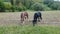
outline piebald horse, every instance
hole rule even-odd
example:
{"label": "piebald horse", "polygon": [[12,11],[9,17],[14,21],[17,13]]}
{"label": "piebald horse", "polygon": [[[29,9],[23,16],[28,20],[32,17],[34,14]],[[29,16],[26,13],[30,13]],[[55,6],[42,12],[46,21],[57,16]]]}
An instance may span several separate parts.
{"label": "piebald horse", "polygon": [[28,13],[26,12],[22,12],[21,15],[21,23],[24,24],[26,19],[28,19]]}

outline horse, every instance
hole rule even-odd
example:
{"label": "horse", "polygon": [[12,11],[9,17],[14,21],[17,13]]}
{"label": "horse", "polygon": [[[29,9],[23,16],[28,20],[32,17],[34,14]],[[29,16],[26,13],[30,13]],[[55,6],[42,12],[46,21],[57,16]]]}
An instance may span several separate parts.
{"label": "horse", "polygon": [[41,12],[38,12],[34,13],[33,22],[33,26],[35,26],[35,23],[36,25],[38,20],[40,23],[40,18],[42,21],[42,16]]}
{"label": "horse", "polygon": [[24,22],[27,18],[28,20],[28,13],[26,12],[22,12],[21,15],[21,23],[25,24],[24,23],[26,22]]}

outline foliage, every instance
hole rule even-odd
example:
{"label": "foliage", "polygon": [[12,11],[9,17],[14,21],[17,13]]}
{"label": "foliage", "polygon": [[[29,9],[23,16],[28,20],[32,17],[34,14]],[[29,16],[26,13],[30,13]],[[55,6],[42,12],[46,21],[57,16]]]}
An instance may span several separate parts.
{"label": "foliage", "polygon": [[[0,0],[0,13],[2,11],[4,12],[6,9],[9,9],[9,10],[11,9],[12,10],[12,12],[15,12],[16,9],[20,11],[23,11],[28,9],[28,10],[36,10],[37,12],[39,9],[40,11],[47,11],[47,10],[60,10],[60,2],[59,1],[54,1],[54,0]],[[4,11],[3,10],[4,10]]]}
{"label": "foliage", "polygon": [[12,5],[12,11],[13,12],[15,12],[15,7],[14,8],[13,6],[15,6],[15,2],[17,0],[12,0],[10,1]]}
{"label": "foliage", "polygon": [[22,6],[18,7],[18,10],[21,11],[25,11],[26,9],[26,7]]}
{"label": "foliage", "polygon": [[23,5],[20,3],[20,4],[17,8],[17,10],[22,11],[24,11],[28,9]]}
{"label": "foliage", "polygon": [[43,5],[44,7],[44,11],[50,11],[53,10],[49,7],[45,5]]}
{"label": "foliage", "polygon": [[39,10],[43,10],[43,7],[39,4],[41,3],[36,3],[32,5],[31,8],[32,9],[38,11]]}
{"label": "foliage", "polygon": [[5,10],[3,0],[0,0],[0,12],[5,12]]}
{"label": "foliage", "polygon": [[7,9],[11,9],[12,6],[10,2],[4,2],[4,8]]}
{"label": "foliage", "polygon": [[28,8],[28,10],[31,6],[32,5],[35,3],[31,0],[21,0],[22,4]]}
{"label": "foliage", "polygon": [[36,3],[32,5],[31,8],[32,9],[37,11],[41,10],[39,11],[50,10],[50,8],[43,4],[39,3]]}
{"label": "foliage", "polygon": [[59,10],[60,8],[60,4],[59,6],[60,2],[54,2],[50,7],[54,10]]}
{"label": "foliage", "polygon": [[44,4],[50,4],[54,3],[54,0],[44,0]]}
{"label": "foliage", "polygon": [[60,2],[51,0],[45,0],[44,3],[45,4],[53,10],[59,10],[60,8],[60,4],[59,6]]}

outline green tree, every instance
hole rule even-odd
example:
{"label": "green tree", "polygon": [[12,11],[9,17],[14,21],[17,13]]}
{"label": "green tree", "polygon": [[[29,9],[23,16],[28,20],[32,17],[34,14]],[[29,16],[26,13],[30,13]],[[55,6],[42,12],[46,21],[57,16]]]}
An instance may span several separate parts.
{"label": "green tree", "polygon": [[31,0],[20,0],[23,5],[27,7],[28,10],[31,6],[32,5],[35,3]]}
{"label": "green tree", "polygon": [[45,9],[45,5],[44,5],[40,3],[36,3],[32,5],[31,8],[32,10],[39,11],[44,11]]}
{"label": "green tree", "polygon": [[3,2],[4,6],[4,8],[9,10],[9,8],[10,10],[12,6],[10,2]]}
{"label": "green tree", "polygon": [[19,5],[20,1],[21,0],[16,0],[16,5]]}
{"label": "green tree", "polygon": [[50,7],[54,10],[59,10],[60,8],[60,2],[54,2],[53,5],[52,3]]}
{"label": "green tree", "polygon": [[13,5],[12,10],[13,13],[15,11],[14,7],[15,9],[15,4],[16,0],[11,0],[11,4]]}
{"label": "green tree", "polygon": [[44,4],[48,5],[48,7],[50,7],[52,3],[53,5],[54,1],[55,0],[44,0]]}
{"label": "green tree", "polygon": [[23,6],[21,2],[17,8],[17,10],[21,11],[25,11],[27,9],[24,5]]}
{"label": "green tree", "polygon": [[0,12],[5,12],[4,3],[3,5],[3,0],[0,0]]}
{"label": "green tree", "polygon": [[41,3],[36,3],[32,5],[31,8],[32,10],[39,11],[51,10],[52,9],[48,7],[48,6]]}

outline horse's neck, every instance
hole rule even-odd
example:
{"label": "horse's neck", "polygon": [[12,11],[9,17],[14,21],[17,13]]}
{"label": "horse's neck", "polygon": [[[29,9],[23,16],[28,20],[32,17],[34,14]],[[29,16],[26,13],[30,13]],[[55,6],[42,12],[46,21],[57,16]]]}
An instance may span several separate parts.
{"label": "horse's neck", "polygon": [[25,16],[25,13],[22,13],[22,16]]}
{"label": "horse's neck", "polygon": [[27,14],[28,13],[24,13],[25,17]]}
{"label": "horse's neck", "polygon": [[29,14],[24,12],[23,11],[22,16],[27,16]]}

